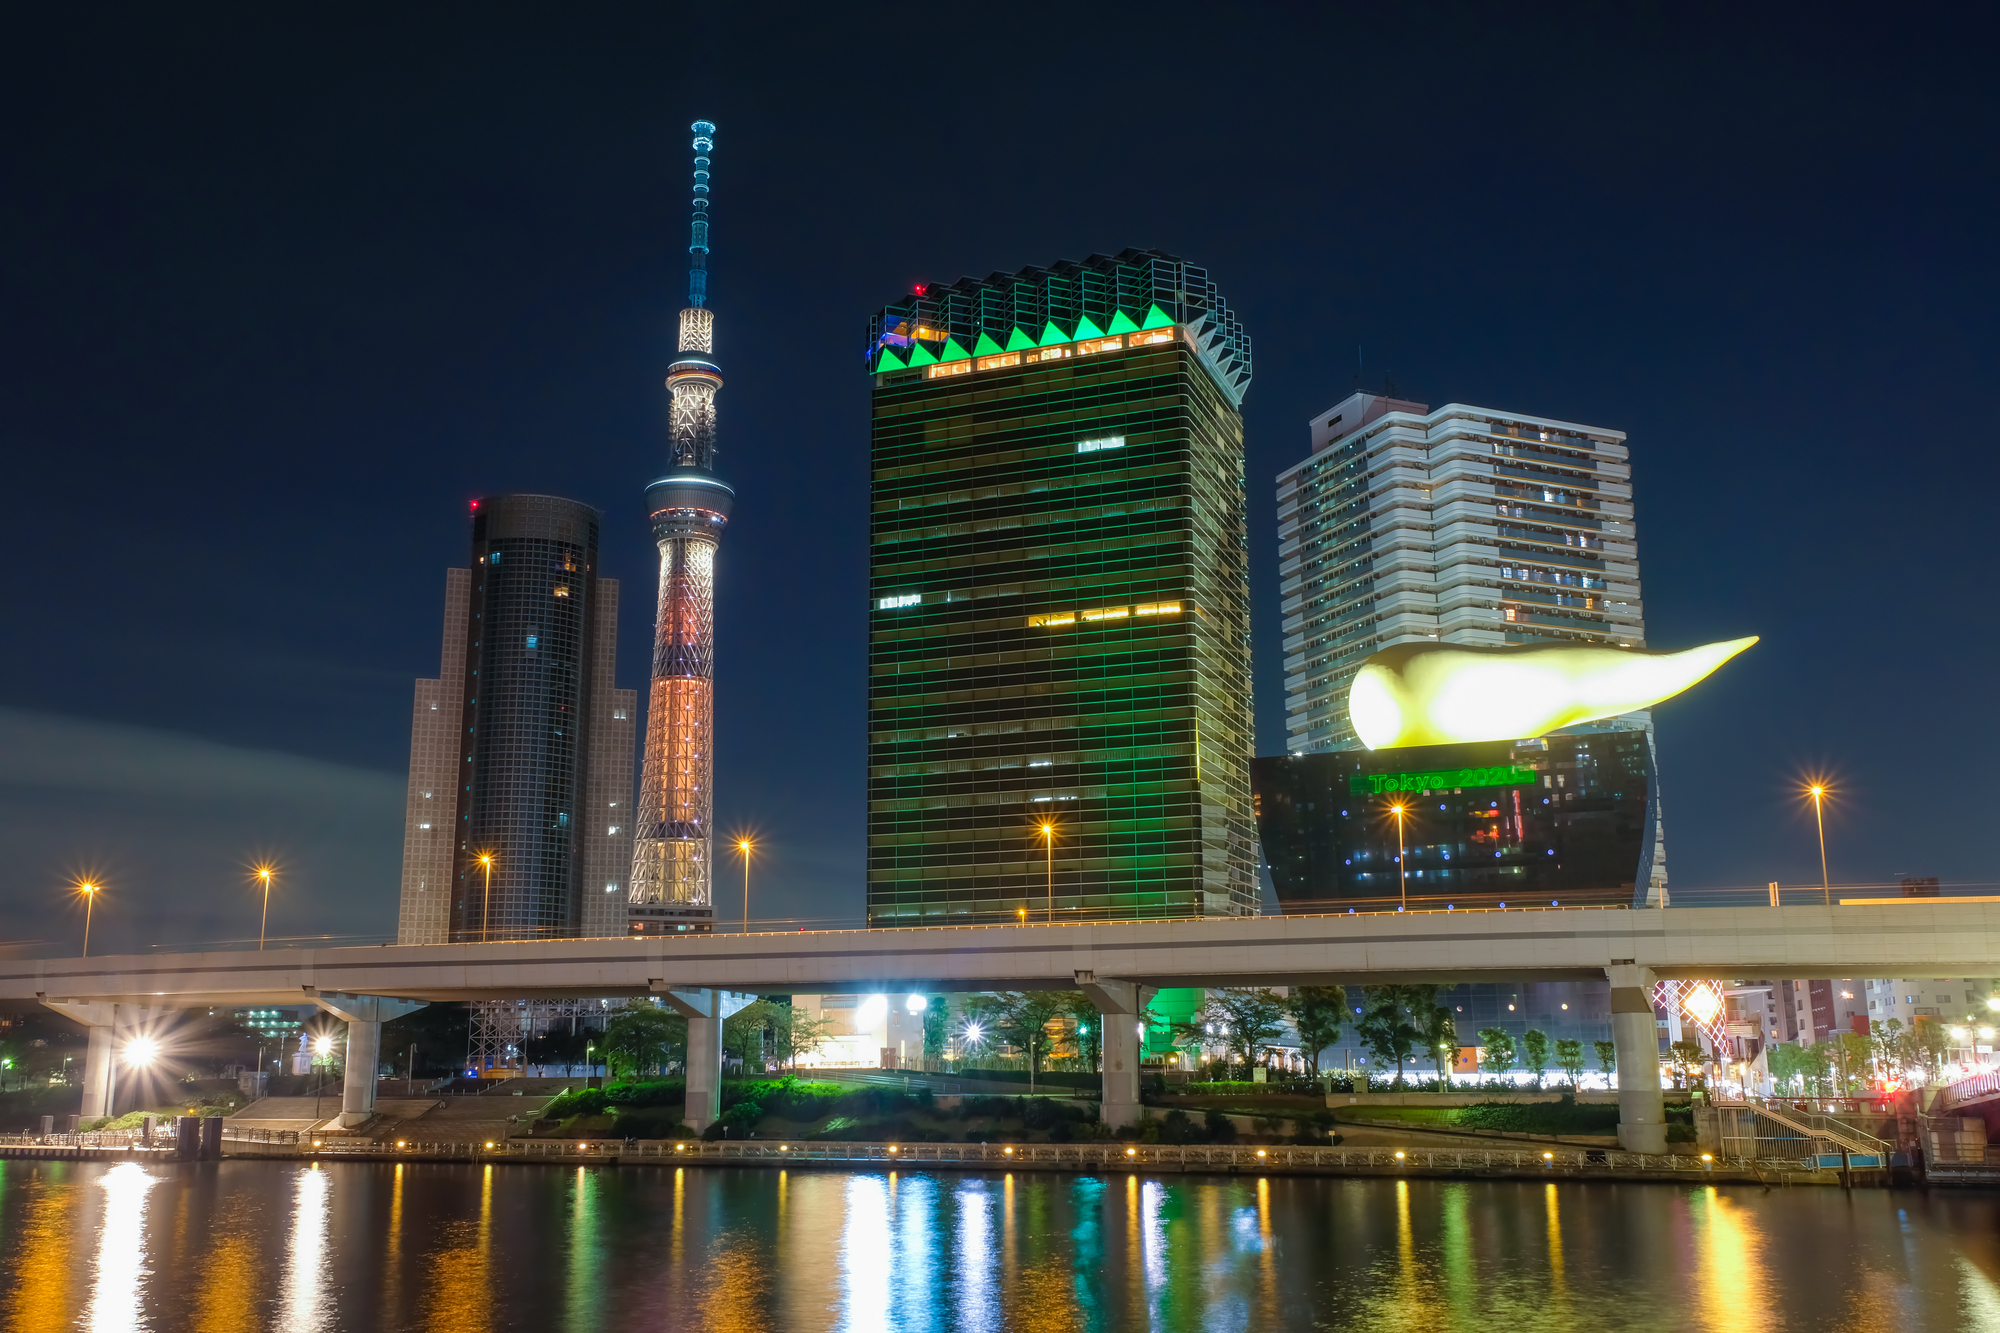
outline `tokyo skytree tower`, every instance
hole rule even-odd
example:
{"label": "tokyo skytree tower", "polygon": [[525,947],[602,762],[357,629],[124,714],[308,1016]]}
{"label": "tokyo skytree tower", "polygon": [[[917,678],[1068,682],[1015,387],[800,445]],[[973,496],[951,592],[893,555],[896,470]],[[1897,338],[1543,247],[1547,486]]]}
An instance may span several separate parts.
{"label": "tokyo skytree tower", "polygon": [[689,303],[679,316],[678,358],[668,368],[672,469],[646,488],[647,508],[660,555],[656,634],[629,893],[632,930],[707,929],[713,903],[713,791],[714,575],[717,550],[731,511],[734,492],[712,471],[716,449],[715,395],[723,382],[712,357],[714,316],[706,306],[710,159],[714,124],[694,122],[693,206]]}

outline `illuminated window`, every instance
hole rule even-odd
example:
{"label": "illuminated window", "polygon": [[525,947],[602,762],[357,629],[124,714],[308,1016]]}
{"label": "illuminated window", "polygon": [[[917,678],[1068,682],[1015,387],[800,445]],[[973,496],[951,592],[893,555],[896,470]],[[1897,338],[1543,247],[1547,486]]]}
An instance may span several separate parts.
{"label": "illuminated window", "polygon": [[1076,355],[1085,355],[1122,349],[1124,342],[1122,337],[1113,336],[1079,343],[1075,345]]}
{"label": "illuminated window", "polygon": [[560,598],[568,598],[570,589],[565,585],[558,585],[553,590],[553,596]]}
{"label": "illuminated window", "polygon": [[955,376],[970,373],[974,364],[967,359],[933,365],[927,368],[926,379],[933,379]]}
{"label": "illuminated window", "polygon": [[1026,623],[1028,627],[1048,627],[1074,624],[1076,619],[1075,612],[1060,612],[1029,616]]}
{"label": "illuminated window", "polygon": [[1120,436],[1080,441],[1076,444],[1076,452],[1080,454],[1125,448],[1125,438]]}
{"label": "illuminated window", "polygon": [[889,610],[920,604],[922,600],[922,593],[909,593],[885,597],[878,599],[878,609]]}
{"label": "illuminated window", "polygon": [[1157,344],[1172,341],[1174,335],[1170,329],[1163,328],[1131,334],[1129,340],[1129,345],[1134,347]]}
{"label": "illuminated window", "polygon": [[1159,602],[1161,603],[1142,604],[1134,608],[1134,614],[1138,616],[1159,615],[1177,615],[1183,610],[1182,605],[1178,602]]}
{"label": "illuminated window", "polygon": [[1123,607],[1111,607],[1083,611],[1079,613],[1079,618],[1084,621],[1098,621],[1126,618],[1130,613],[1129,608]]}
{"label": "illuminated window", "polygon": [[982,371],[1017,366],[1021,364],[1021,357],[1019,353],[1009,353],[1000,355],[989,356],[978,360],[978,368]]}
{"label": "illuminated window", "polygon": [[1070,355],[1070,348],[1065,345],[1057,345],[1036,350],[1025,354],[1028,361],[1033,362],[1045,362],[1064,358]]}

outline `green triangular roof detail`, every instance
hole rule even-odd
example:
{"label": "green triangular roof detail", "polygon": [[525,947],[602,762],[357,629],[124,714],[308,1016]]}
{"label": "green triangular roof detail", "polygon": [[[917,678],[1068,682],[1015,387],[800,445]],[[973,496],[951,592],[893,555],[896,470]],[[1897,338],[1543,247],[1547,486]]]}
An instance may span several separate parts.
{"label": "green triangular roof detail", "polygon": [[1099,328],[1086,316],[1079,319],[1077,323],[1075,336],[1078,341],[1088,339],[1099,338],[1105,336],[1104,331]]}
{"label": "green triangular roof detail", "polygon": [[908,364],[912,368],[936,363],[938,358],[919,342],[913,342]]}
{"label": "green triangular roof detail", "polygon": [[1073,341],[1051,320],[1046,325],[1041,337],[1039,345],[1046,346]]}
{"label": "green triangular roof detail", "polygon": [[1173,322],[1170,317],[1163,313],[1158,305],[1154,304],[1149,309],[1148,315],[1141,327],[1148,330],[1160,327],[1170,326]]}
{"label": "green triangular roof detail", "polygon": [[1023,330],[1017,325],[1010,334],[1005,350],[1010,351],[1026,349],[1031,349],[1036,346],[1035,341]]}
{"label": "green triangular roof detail", "polygon": [[943,354],[939,359],[944,362],[949,362],[966,359],[970,359],[971,355],[954,337],[948,337]]}
{"label": "green triangular roof detail", "polygon": [[880,352],[876,367],[876,373],[884,373],[903,370],[908,368],[905,362],[898,357],[892,349],[885,347]]}
{"label": "green triangular roof detail", "polygon": [[974,347],[974,355],[982,357],[999,353],[1004,349],[986,333],[982,331]]}
{"label": "green triangular roof detail", "polygon": [[1122,309],[1115,312],[1107,332],[1111,334],[1120,334],[1139,330],[1139,326]]}

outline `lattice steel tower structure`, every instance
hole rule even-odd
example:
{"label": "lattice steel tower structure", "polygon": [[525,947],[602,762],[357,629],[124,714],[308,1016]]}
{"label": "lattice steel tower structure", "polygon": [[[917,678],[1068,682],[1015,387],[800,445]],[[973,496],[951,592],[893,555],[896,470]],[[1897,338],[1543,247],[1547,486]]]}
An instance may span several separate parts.
{"label": "lattice steel tower structure", "polygon": [[715,395],[722,382],[713,354],[714,313],[707,306],[708,206],[713,124],[698,120],[692,127],[694,156],[689,303],[679,318],[678,357],[668,369],[672,468],[646,488],[647,509],[661,557],[655,646],[630,889],[630,930],[706,930],[712,915],[714,572],[719,541],[730,515],[734,493],[713,471],[716,443]]}

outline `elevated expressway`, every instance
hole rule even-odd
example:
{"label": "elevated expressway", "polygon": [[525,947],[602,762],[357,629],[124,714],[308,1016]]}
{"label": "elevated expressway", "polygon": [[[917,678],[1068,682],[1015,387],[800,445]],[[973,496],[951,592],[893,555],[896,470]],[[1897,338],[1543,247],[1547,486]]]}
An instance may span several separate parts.
{"label": "elevated expressway", "polygon": [[1162,987],[1608,978],[1620,1076],[1621,1140],[1633,1151],[1665,1150],[1651,986],[1655,979],[1990,975],[2000,971],[2000,904],[1916,898],[1864,906],[1641,909],[1569,908],[1228,918],[1147,922],[698,935],[0,961],[0,999],[36,1000],[91,1026],[85,1073],[85,1115],[103,1112],[115,1029],[155,1022],[155,1011],[200,1007],[314,1003],[350,1023],[349,1077],[342,1117],[354,1124],[371,1114],[380,1023],[428,1001],[492,998],[658,996],[690,1019],[688,1123],[701,1129],[718,1114],[722,1021],[746,993],[1082,988],[1104,1014],[1104,1118],[1125,1124],[1138,1117],[1139,1016],[1149,992]]}

